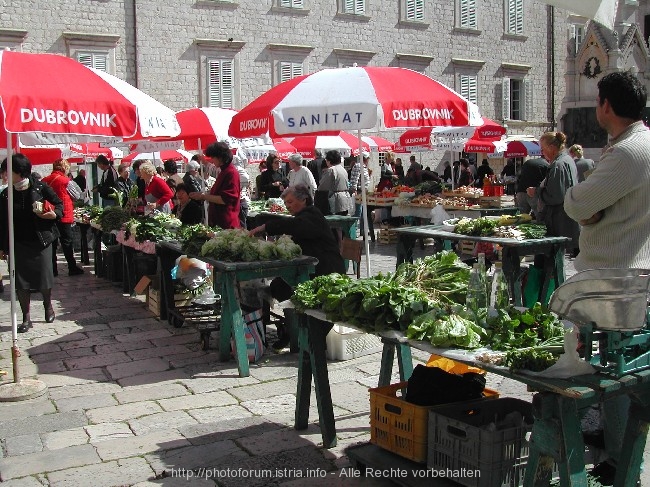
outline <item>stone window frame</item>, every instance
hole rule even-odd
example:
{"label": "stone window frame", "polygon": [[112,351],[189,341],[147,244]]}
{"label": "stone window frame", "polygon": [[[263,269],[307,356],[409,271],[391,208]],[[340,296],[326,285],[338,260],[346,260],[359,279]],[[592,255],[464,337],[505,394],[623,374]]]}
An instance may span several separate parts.
{"label": "stone window frame", "polygon": [[[365,18],[369,19],[368,10],[368,0],[337,0],[337,16],[348,16],[354,18]],[[363,5],[363,12],[361,13],[352,12],[347,10],[348,6],[347,5],[350,1],[354,6],[354,10],[356,10],[356,7],[361,4]]]}
{"label": "stone window frame", "polygon": [[[283,13],[299,14],[304,15],[308,15],[310,11],[309,6],[311,0],[274,0],[271,9],[272,12]],[[286,2],[291,2],[292,5],[287,5]],[[296,5],[293,5],[294,1]]]}
{"label": "stone window frame", "polygon": [[[427,21],[426,2],[425,0],[399,0],[399,22],[401,25],[419,28],[428,28],[429,24]],[[408,2],[421,2],[422,18],[420,19],[412,19],[408,18]],[[415,5],[416,10],[418,5]]]}
{"label": "stone window frame", "polygon": [[241,106],[241,83],[240,52],[246,43],[242,41],[213,39],[204,39],[196,38],[193,42],[198,51],[197,61],[198,79],[198,91],[199,95],[198,106],[210,107],[210,94],[209,73],[211,61],[232,61],[232,76],[233,80],[232,87],[232,108],[236,109]]}
{"label": "stone window frame", "polygon": [[114,34],[103,34],[72,32],[62,32],[65,43],[68,57],[80,61],[80,56],[85,54],[96,55],[101,55],[106,57],[106,72],[112,75],[116,75],[116,48],[120,40],[120,35]]}
{"label": "stone window frame", "polygon": [[[267,50],[271,52],[271,85],[274,86],[282,82],[282,67],[288,63],[302,66],[302,74],[309,73],[308,57],[314,49],[314,46],[302,45],[280,44],[275,43],[267,45]],[[298,76],[296,73],[293,77]]]}
{"label": "stone window frame", "polygon": [[[502,81],[501,99],[502,103],[502,119],[505,121],[531,121],[534,114],[533,103],[534,98],[532,77],[528,75],[533,66],[513,63],[501,63]],[[511,93],[513,80],[517,81],[521,83],[521,93],[522,97],[520,109],[521,113],[520,118],[512,118]]]}
{"label": "stone window frame", "polygon": [[28,34],[28,30],[18,29],[10,29],[0,28],[0,50],[7,48],[14,51],[22,52],[22,46]]}
{"label": "stone window frame", "polygon": [[[455,15],[456,21],[454,30],[456,31],[472,33],[480,33],[479,25],[479,21],[478,6],[477,7],[478,0],[455,0]],[[474,12],[473,17],[473,25],[463,25],[463,3],[472,3]],[[465,8],[472,8],[469,5]]]}
{"label": "stone window frame", "polygon": [[[525,22],[526,18],[524,4],[524,0],[503,0],[504,10],[504,35],[508,38],[525,40],[527,37],[525,33]],[[515,23],[514,32],[511,28],[511,15],[515,15]],[[511,14],[511,2],[514,2],[515,12]],[[519,10],[521,19],[517,19],[517,10]],[[520,23],[520,27],[516,26]]]}
{"label": "stone window frame", "polygon": [[336,57],[338,68],[351,67],[356,65],[361,67],[365,66],[369,66],[372,58],[378,53],[371,51],[341,48],[336,48],[332,50]]}
{"label": "stone window frame", "polygon": [[[482,60],[463,58],[452,58],[452,62],[454,69],[455,91],[456,91],[467,98],[471,101],[480,106],[481,92],[479,73],[487,61]],[[463,81],[464,77],[474,79],[476,83],[476,88],[475,99],[473,99],[465,93],[463,93]]]}
{"label": "stone window frame", "polygon": [[397,66],[413,70],[426,75],[426,70],[430,65],[434,58],[433,56],[413,53],[399,53],[399,52],[394,55],[397,60]]}

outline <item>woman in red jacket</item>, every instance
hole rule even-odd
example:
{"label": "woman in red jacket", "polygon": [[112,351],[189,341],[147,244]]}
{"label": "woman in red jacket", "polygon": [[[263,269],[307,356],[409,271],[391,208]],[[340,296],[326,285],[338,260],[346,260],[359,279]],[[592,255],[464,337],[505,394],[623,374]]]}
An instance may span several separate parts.
{"label": "woman in red jacket", "polygon": [[[79,275],[84,273],[83,269],[78,267],[75,259],[73,245],[72,227],[74,222],[74,207],[72,199],[67,190],[67,186],[70,180],[69,175],[70,164],[64,159],[58,159],[53,164],[53,172],[41,180],[49,185],[63,202],[63,217],[55,221],[60,234],[58,241],[60,241],[69,271],[69,276]],[[57,251],[57,239],[52,242],[52,252],[53,270],[54,276],[58,276],[56,249]]]}
{"label": "woman in red jacket", "polygon": [[173,207],[171,200],[174,196],[171,189],[163,178],[158,175],[156,169],[152,163],[147,162],[139,166],[140,173],[145,182],[145,200],[149,211],[157,210],[166,213],[170,213]]}

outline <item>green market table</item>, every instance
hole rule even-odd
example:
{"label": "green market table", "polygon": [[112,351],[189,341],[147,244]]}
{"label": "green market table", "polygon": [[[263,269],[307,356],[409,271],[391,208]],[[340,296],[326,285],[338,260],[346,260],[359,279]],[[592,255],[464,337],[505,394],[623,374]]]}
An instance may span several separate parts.
{"label": "green market table", "polygon": [[413,250],[416,240],[420,238],[431,238],[456,241],[464,240],[496,244],[502,247],[503,270],[508,282],[513,302],[517,306],[522,306],[522,295],[521,282],[522,274],[520,262],[522,256],[541,254],[545,256],[544,281],[539,292],[539,301],[546,295],[551,278],[555,279],[556,287],[565,281],[564,264],[564,256],[566,244],[570,240],[566,237],[547,237],[540,239],[517,240],[512,238],[480,237],[463,235],[444,230],[443,225],[424,225],[420,226],[395,228],[394,231],[398,233],[397,252],[397,266],[404,262],[413,262]]}
{"label": "green market table", "polygon": [[[234,338],[239,373],[241,377],[249,377],[249,363],[247,354],[242,313],[236,293],[237,283],[256,279],[275,277],[281,277],[293,286],[305,281],[309,280],[309,276],[315,272],[316,258],[303,256],[290,260],[258,261],[250,262],[225,262],[205,257],[191,256],[199,259],[212,266],[214,291],[221,296],[222,301],[221,316],[221,325],[219,337],[219,354],[222,361],[229,361],[231,354],[230,337]],[[173,242],[158,242],[156,247],[161,275],[161,319],[163,309],[173,305],[173,286],[171,278],[171,270],[174,266],[176,260],[182,253],[180,244]]]}
{"label": "green market table", "polygon": [[[411,347],[458,361],[523,383],[536,392],[533,398],[533,424],[524,486],[540,487],[549,485],[554,463],[559,471],[561,487],[587,487],[584,454],[585,447],[582,435],[580,419],[590,406],[622,395],[628,396],[631,401],[623,448],[618,463],[615,487],[633,487],[637,483],[650,420],[650,369],[615,377],[603,372],[564,379],[548,379],[512,372],[504,367],[484,363],[476,359],[474,353],[464,350],[436,348],[425,342],[409,340],[400,332],[391,331],[379,334],[385,343],[379,386],[385,385],[392,372],[392,354],[396,346],[400,352],[400,380],[407,380],[412,372]],[[325,351],[325,337],[334,324],[326,318],[322,311],[309,310],[298,313],[300,352],[295,419],[295,430],[307,429],[312,376],[313,376],[323,442],[326,449],[336,446],[336,431]],[[345,326],[355,327],[346,323],[340,323]]]}
{"label": "green market table", "polygon": [[[354,216],[332,215],[326,215],[325,218],[331,228],[340,228],[344,236],[347,236],[353,239],[356,239],[356,225],[359,218]],[[248,217],[246,217],[252,221],[254,226],[259,226],[274,218],[290,217],[291,215],[287,214],[268,212],[263,211],[261,212],[249,212]]]}

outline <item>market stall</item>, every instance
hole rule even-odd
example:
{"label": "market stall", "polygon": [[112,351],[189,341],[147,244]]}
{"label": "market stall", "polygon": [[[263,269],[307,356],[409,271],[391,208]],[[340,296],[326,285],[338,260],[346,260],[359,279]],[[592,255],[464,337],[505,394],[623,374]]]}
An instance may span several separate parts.
{"label": "market stall", "polygon": [[[257,279],[273,277],[281,277],[292,285],[309,280],[309,275],[314,272],[317,259],[307,256],[302,256],[289,260],[258,261],[248,262],[229,262],[216,260],[208,257],[194,256],[212,266],[214,292],[221,296],[222,301],[219,349],[220,359],[224,361],[229,360],[231,356],[230,338],[234,337],[239,373],[241,377],[247,377],[249,373],[249,363],[244,336],[244,326],[241,309],[237,295],[237,283]],[[163,305],[173,298],[171,278],[171,270],[177,258],[182,253],[181,246],[174,242],[159,242],[156,247],[159,260],[162,284],[161,289],[161,298]]]}
{"label": "market stall", "polygon": [[541,254],[545,255],[544,281],[540,290],[540,296],[546,296],[551,279],[555,279],[557,285],[564,283],[564,256],[566,243],[570,240],[566,237],[547,237],[536,239],[519,240],[512,238],[486,237],[465,235],[449,231],[442,225],[425,225],[421,226],[396,228],[399,238],[396,249],[397,255],[397,265],[406,262],[413,262],[413,249],[417,238],[432,238],[455,241],[468,240],[466,241],[491,243],[502,247],[503,270],[508,282],[515,305],[522,306],[522,298],[521,281],[522,275],[520,262],[523,256]]}

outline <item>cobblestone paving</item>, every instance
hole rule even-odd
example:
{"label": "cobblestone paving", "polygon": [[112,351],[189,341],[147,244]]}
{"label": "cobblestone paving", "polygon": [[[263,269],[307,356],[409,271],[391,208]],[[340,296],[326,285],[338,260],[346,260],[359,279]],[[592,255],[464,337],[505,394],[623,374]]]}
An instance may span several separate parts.
{"label": "cobblestone paving", "polygon": [[[313,394],[309,428],[300,432],[293,429],[297,368],[297,355],[267,353],[259,363],[251,366],[250,377],[239,378],[235,362],[219,362],[215,350],[201,351],[197,331],[191,328],[174,328],[151,317],[141,297],[133,298],[122,294],[120,288],[91,274],[91,265],[81,277],[58,276],[54,293],[56,320],[51,324],[45,323],[39,295],[32,296],[33,329],[18,338],[21,355],[18,362],[22,376],[39,378],[49,387],[45,396],[16,403],[0,403],[0,479],[6,487],[57,486],[211,486],[282,486],[391,485],[387,479],[351,479],[345,448],[369,441],[369,404],[367,388],[378,384],[380,352],[343,362],[329,362],[335,415],[337,419],[338,446],[323,450]],[[0,369],[12,372],[9,291],[5,291],[0,300]],[[394,271],[394,245],[371,244],[373,273]],[[531,398],[522,384],[492,376],[488,385],[514,397]],[[415,361],[425,361],[427,356],[414,350]],[[429,247],[416,250],[416,256],[432,251]],[[439,479],[428,485],[452,485]],[[308,471],[318,478],[301,478]],[[399,380],[395,367],[393,382]],[[568,261],[567,274],[573,272]]]}

